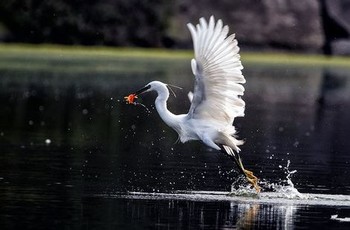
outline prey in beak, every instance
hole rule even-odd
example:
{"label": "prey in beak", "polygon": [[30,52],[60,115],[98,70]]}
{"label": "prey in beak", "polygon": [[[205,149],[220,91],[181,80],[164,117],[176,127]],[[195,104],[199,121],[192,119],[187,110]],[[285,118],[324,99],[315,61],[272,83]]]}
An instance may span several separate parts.
{"label": "prey in beak", "polygon": [[125,100],[127,104],[135,104],[134,100],[138,98],[136,94],[132,93],[133,94],[129,94],[129,95],[124,97]]}
{"label": "prey in beak", "polygon": [[134,93],[129,94],[129,95],[124,97],[125,100],[127,104],[132,104],[136,105],[135,99],[137,99],[139,95],[149,90],[151,87],[152,86],[148,85],[143,88],[139,90]]}

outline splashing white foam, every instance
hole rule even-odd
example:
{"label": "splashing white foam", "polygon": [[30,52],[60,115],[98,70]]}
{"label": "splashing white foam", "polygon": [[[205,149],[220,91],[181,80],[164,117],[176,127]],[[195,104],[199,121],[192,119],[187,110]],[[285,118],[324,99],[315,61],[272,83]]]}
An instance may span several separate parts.
{"label": "splashing white foam", "polygon": [[[271,198],[275,198],[298,199],[308,199],[310,195],[300,193],[295,186],[291,179],[292,175],[298,171],[296,170],[289,171],[290,162],[289,159],[286,166],[284,169],[287,178],[279,183],[271,183],[266,181],[259,184],[264,186],[263,187],[272,192],[263,192],[265,198],[268,198],[270,193]],[[237,182],[241,179],[239,179],[232,184],[230,194],[238,196],[250,196],[248,197],[261,196],[249,185],[241,185],[237,186]]]}
{"label": "splashing white foam", "polygon": [[259,195],[255,189],[250,187],[252,186],[250,185],[242,185],[238,186],[238,188],[234,185],[231,186],[231,191],[229,195],[232,196],[249,197],[258,197]]}
{"label": "splashing white foam", "polygon": [[338,217],[337,213],[336,215],[331,215],[331,219],[334,220],[341,222],[350,222],[350,217],[346,217],[342,218]]}
{"label": "splashing white foam", "polygon": [[245,177],[243,176],[238,176],[231,186],[231,191],[229,195],[233,196],[248,197],[256,197],[259,195],[257,191],[250,185],[252,184],[247,184],[247,181]]}
{"label": "splashing white foam", "polygon": [[298,170],[294,170],[290,171],[289,168],[290,164],[290,160],[288,160],[287,163],[286,167],[284,168],[286,175],[285,185],[281,184],[271,184],[272,186],[273,191],[280,194],[285,198],[294,199],[298,198],[299,199],[306,199],[309,197],[305,194],[303,194],[298,191],[295,187],[294,184],[291,179],[292,175],[296,173],[297,171]]}

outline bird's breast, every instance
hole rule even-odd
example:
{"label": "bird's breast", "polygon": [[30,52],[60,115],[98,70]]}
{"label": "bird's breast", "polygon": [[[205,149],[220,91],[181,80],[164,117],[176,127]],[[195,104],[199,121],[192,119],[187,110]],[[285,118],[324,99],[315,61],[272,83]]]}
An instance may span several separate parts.
{"label": "bird's breast", "polygon": [[182,123],[177,131],[179,135],[179,138],[182,143],[193,140],[199,140],[199,137],[195,126],[190,122],[185,122],[183,123]]}

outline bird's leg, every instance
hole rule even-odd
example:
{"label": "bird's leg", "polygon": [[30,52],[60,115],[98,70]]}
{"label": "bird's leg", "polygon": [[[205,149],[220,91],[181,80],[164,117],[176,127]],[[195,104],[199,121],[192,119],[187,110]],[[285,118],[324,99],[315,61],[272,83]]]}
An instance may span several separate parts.
{"label": "bird's leg", "polygon": [[243,172],[247,180],[251,183],[258,193],[262,190],[258,184],[258,179],[253,173],[253,172],[246,169],[244,167],[240,156],[239,153],[236,153],[235,156],[236,159],[237,157],[236,164],[238,161],[238,165]]}
{"label": "bird's leg", "polygon": [[258,184],[258,178],[252,173],[254,172],[244,169],[244,173],[245,175],[247,180],[251,183],[258,193],[260,193],[261,189],[259,185]]}
{"label": "bird's leg", "polygon": [[[240,156],[239,153],[235,152],[231,152],[234,154],[227,154],[232,158],[233,158],[238,167],[241,172],[246,178],[249,183],[251,183],[258,193],[262,190],[258,184],[258,178],[250,171],[245,169],[244,167]],[[224,148],[222,151],[226,153],[227,153]]]}
{"label": "bird's leg", "polygon": [[236,164],[237,162],[238,166],[245,176],[249,183],[250,182],[259,194],[260,190],[261,192],[261,189],[259,185],[258,184],[258,179],[253,173],[253,172],[246,169],[244,167],[241,159],[239,153],[236,153],[234,158],[236,159]]}

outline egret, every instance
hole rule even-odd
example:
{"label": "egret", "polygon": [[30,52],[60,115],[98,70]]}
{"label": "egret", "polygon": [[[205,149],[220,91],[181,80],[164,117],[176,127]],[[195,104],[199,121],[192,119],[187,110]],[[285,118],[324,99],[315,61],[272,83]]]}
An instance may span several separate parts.
{"label": "egret", "polygon": [[260,190],[257,177],[250,171],[244,168],[239,152],[240,150],[239,146],[243,144],[242,140],[237,139],[236,130],[233,124],[235,117],[244,117],[245,103],[242,99],[245,90],[243,85],[246,81],[241,71],[243,68],[240,59],[238,43],[235,38],[235,34],[228,35],[229,27],[223,24],[221,19],[216,21],[212,15],[208,22],[203,18],[199,18],[199,23],[195,26],[189,23],[187,25],[192,37],[194,49],[194,59],[191,60],[191,65],[192,71],[195,77],[195,84],[193,93],[189,96],[191,103],[190,109],[187,114],[175,115],[167,109],[167,101],[169,97],[168,85],[159,81],[153,81],[149,83],[143,88],[125,98],[127,103],[134,104],[134,100],[140,94],[151,91],[156,91],[158,95],[155,100],[155,107],[161,118],[164,122],[178,133],[179,139],[182,143],[192,140],[200,140],[208,146],[224,153],[234,160],[237,165],[239,170],[254,187],[258,193]]}

